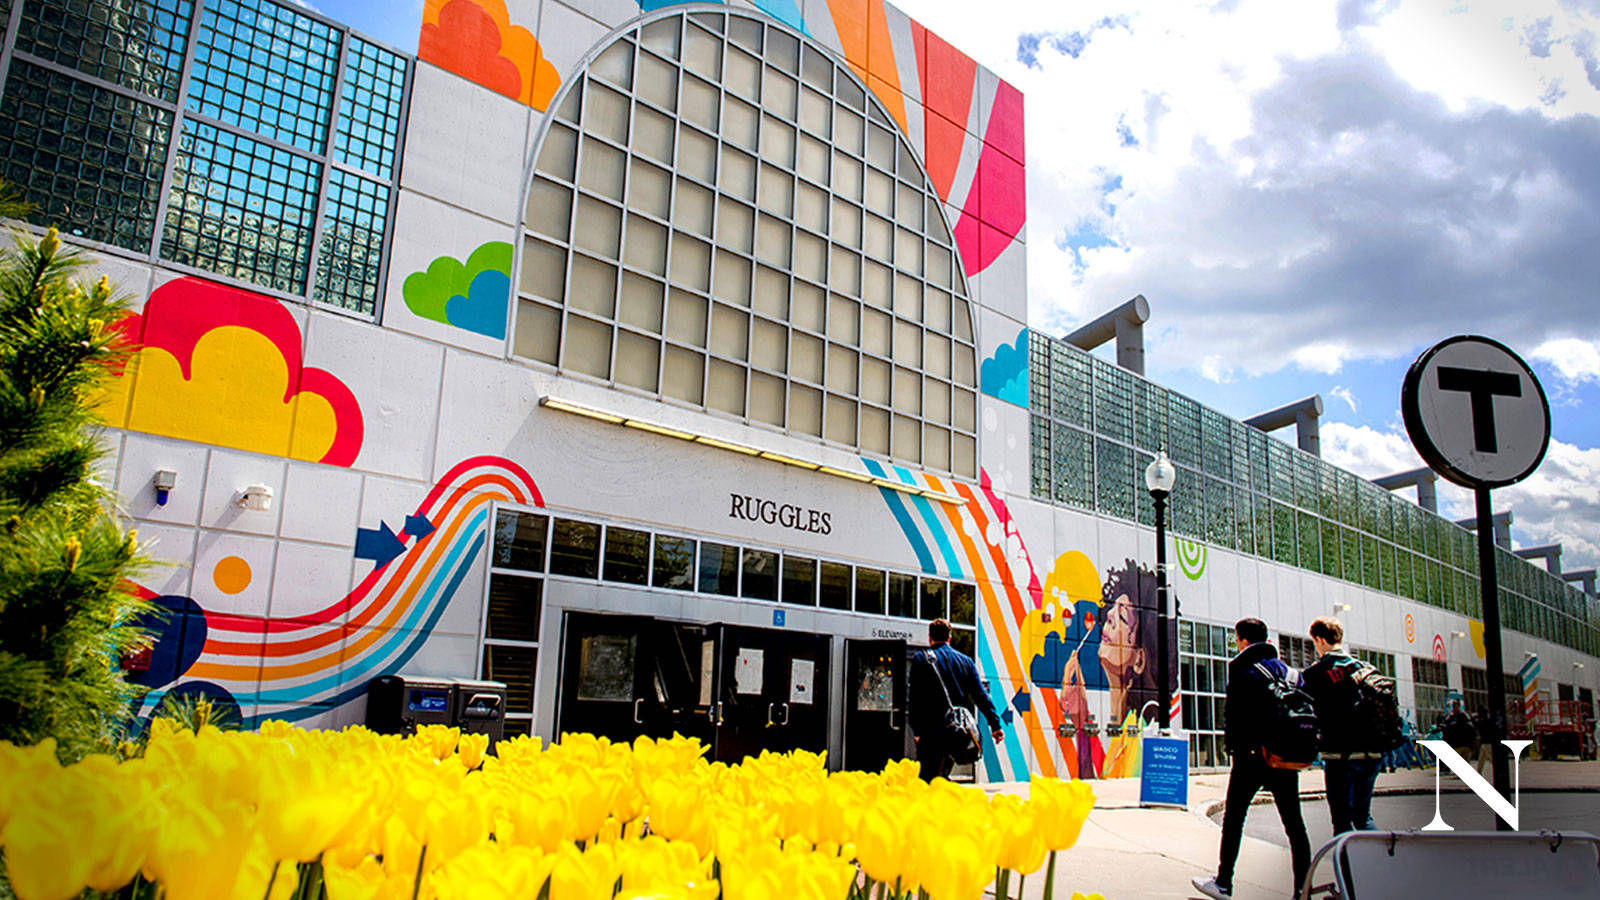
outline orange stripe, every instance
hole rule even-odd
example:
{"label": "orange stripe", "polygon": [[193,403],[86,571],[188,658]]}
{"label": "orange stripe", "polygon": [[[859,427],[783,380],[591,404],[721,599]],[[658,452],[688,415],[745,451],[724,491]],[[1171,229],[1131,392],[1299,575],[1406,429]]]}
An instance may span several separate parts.
{"label": "orange stripe", "polygon": [[[1027,729],[1041,772],[1054,777],[1056,770],[1036,712],[1031,705],[1027,711],[1019,711],[1019,715],[1031,726]],[[959,527],[959,512],[948,505],[941,503],[945,514],[965,551],[970,565],[981,572],[982,558],[979,551],[965,531]],[[1021,660],[1019,655],[1014,664],[1008,659],[1008,667],[1013,671],[1013,680],[1023,687],[1029,686],[1026,668],[1021,666]],[[1013,606],[1020,609],[1014,584],[1011,580],[1009,567],[1003,567],[999,571],[1007,592],[1013,598]],[[924,478],[930,487],[942,492],[947,489],[931,476],[924,474]],[[976,500],[968,494],[969,511],[973,512],[975,520],[981,515],[981,510],[969,510]],[[1015,652],[1008,640],[999,640],[998,644],[1003,648]]]}

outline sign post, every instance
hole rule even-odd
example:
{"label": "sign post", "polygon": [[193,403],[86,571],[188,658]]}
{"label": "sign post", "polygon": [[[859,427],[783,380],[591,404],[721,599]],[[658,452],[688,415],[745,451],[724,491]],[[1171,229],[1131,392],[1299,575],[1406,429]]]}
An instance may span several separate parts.
{"label": "sign post", "polygon": [[[1490,712],[1497,739],[1506,737],[1504,674],[1498,587],[1493,537],[1491,489],[1519,482],[1537,468],[1549,447],[1550,419],[1547,397],[1531,369],[1514,351],[1487,337],[1466,335],[1449,338],[1426,350],[1407,371],[1402,390],[1402,412],[1408,434],[1422,458],[1444,478],[1474,491],[1477,517],[1477,538]],[[1494,787],[1503,795],[1510,793],[1510,763],[1505,747],[1496,741],[1492,757]],[[1503,819],[1496,822],[1501,829],[1510,827]]]}

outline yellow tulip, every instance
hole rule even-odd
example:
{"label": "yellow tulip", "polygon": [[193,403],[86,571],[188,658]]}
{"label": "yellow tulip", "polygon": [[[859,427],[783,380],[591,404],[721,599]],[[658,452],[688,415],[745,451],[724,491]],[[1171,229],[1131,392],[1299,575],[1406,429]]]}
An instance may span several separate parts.
{"label": "yellow tulip", "polygon": [[329,900],[375,900],[381,896],[386,878],[383,867],[372,856],[366,856],[352,867],[324,862],[324,884]]}
{"label": "yellow tulip", "polygon": [[574,845],[568,844],[560,848],[555,854],[551,871],[549,900],[611,900],[614,888],[620,875],[620,869],[614,848],[605,844],[594,845],[581,852]]}
{"label": "yellow tulip", "polygon": [[1093,790],[1085,781],[1064,781],[1037,775],[1030,782],[1030,802],[1036,809],[1036,819],[1046,846],[1051,850],[1062,850],[1071,847],[1076,841],[1095,801]]}
{"label": "yellow tulip", "polygon": [[488,744],[489,738],[487,734],[474,734],[470,733],[461,735],[456,750],[456,757],[463,767],[469,770],[476,769],[482,764]]}
{"label": "yellow tulip", "polygon": [[92,860],[79,852],[76,843],[77,824],[71,819],[57,817],[57,811],[31,806],[14,812],[0,838],[5,848],[6,866],[12,889],[20,900],[68,900],[78,895],[87,884]]}
{"label": "yellow tulip", "polygon": [[1000,837],[997,861],[999,867],[1025,874],[1035,871],[1043,864],[1047,849],[1032,810],[1020,798],[1013,795],[997,795],[991,799],[992,822]]}

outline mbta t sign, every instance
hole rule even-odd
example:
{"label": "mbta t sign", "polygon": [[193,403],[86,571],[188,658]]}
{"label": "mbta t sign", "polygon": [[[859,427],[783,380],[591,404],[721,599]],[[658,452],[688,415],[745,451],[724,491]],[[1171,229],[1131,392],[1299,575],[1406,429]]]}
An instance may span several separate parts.
{"label": "mbta t sign", "polygon": [[[1475,491],[1478,549],[1489,701],[1497,739],[1505,736],[1505,699],[1498,590],[1492,532],[1491,489],[1516,483],[1536,470],[1547,450],[1551,428],[1548,401],[1534,373],[1520,357],[1499,342],[1480,336],[1458,336],[1444,340],[1424,352],[1411,366],[1404,380],[1401,407],[1408,434],[1424,460],[1444,478]],[[1510,762],[1504,746],[1497,744],[1493,756],[1494,787],[1503,798],[1510,790]],[[1496,821],[1500,828],[1509,827],[1505,816]]]}

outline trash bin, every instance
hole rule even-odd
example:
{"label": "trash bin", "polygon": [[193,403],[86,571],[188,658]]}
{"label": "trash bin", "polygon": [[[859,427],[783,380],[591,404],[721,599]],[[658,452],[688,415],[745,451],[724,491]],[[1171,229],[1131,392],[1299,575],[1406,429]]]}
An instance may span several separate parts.
{"label": "trash bin", "polygon": [[369,681],[366,726],[374,731],[386,734],[413,734],[419,725],[437,724],[451,725],[454,713],[455,685],[451,679],[398,675],[385,675]]}
{"label": "trash bin", "polygon": [[477,733],[489,735],[491,745],[503,738],[505,717],[506,685],[500,682],[465,679],[452,679],[453,699],[451,724],[460,728],[463,733]]}

